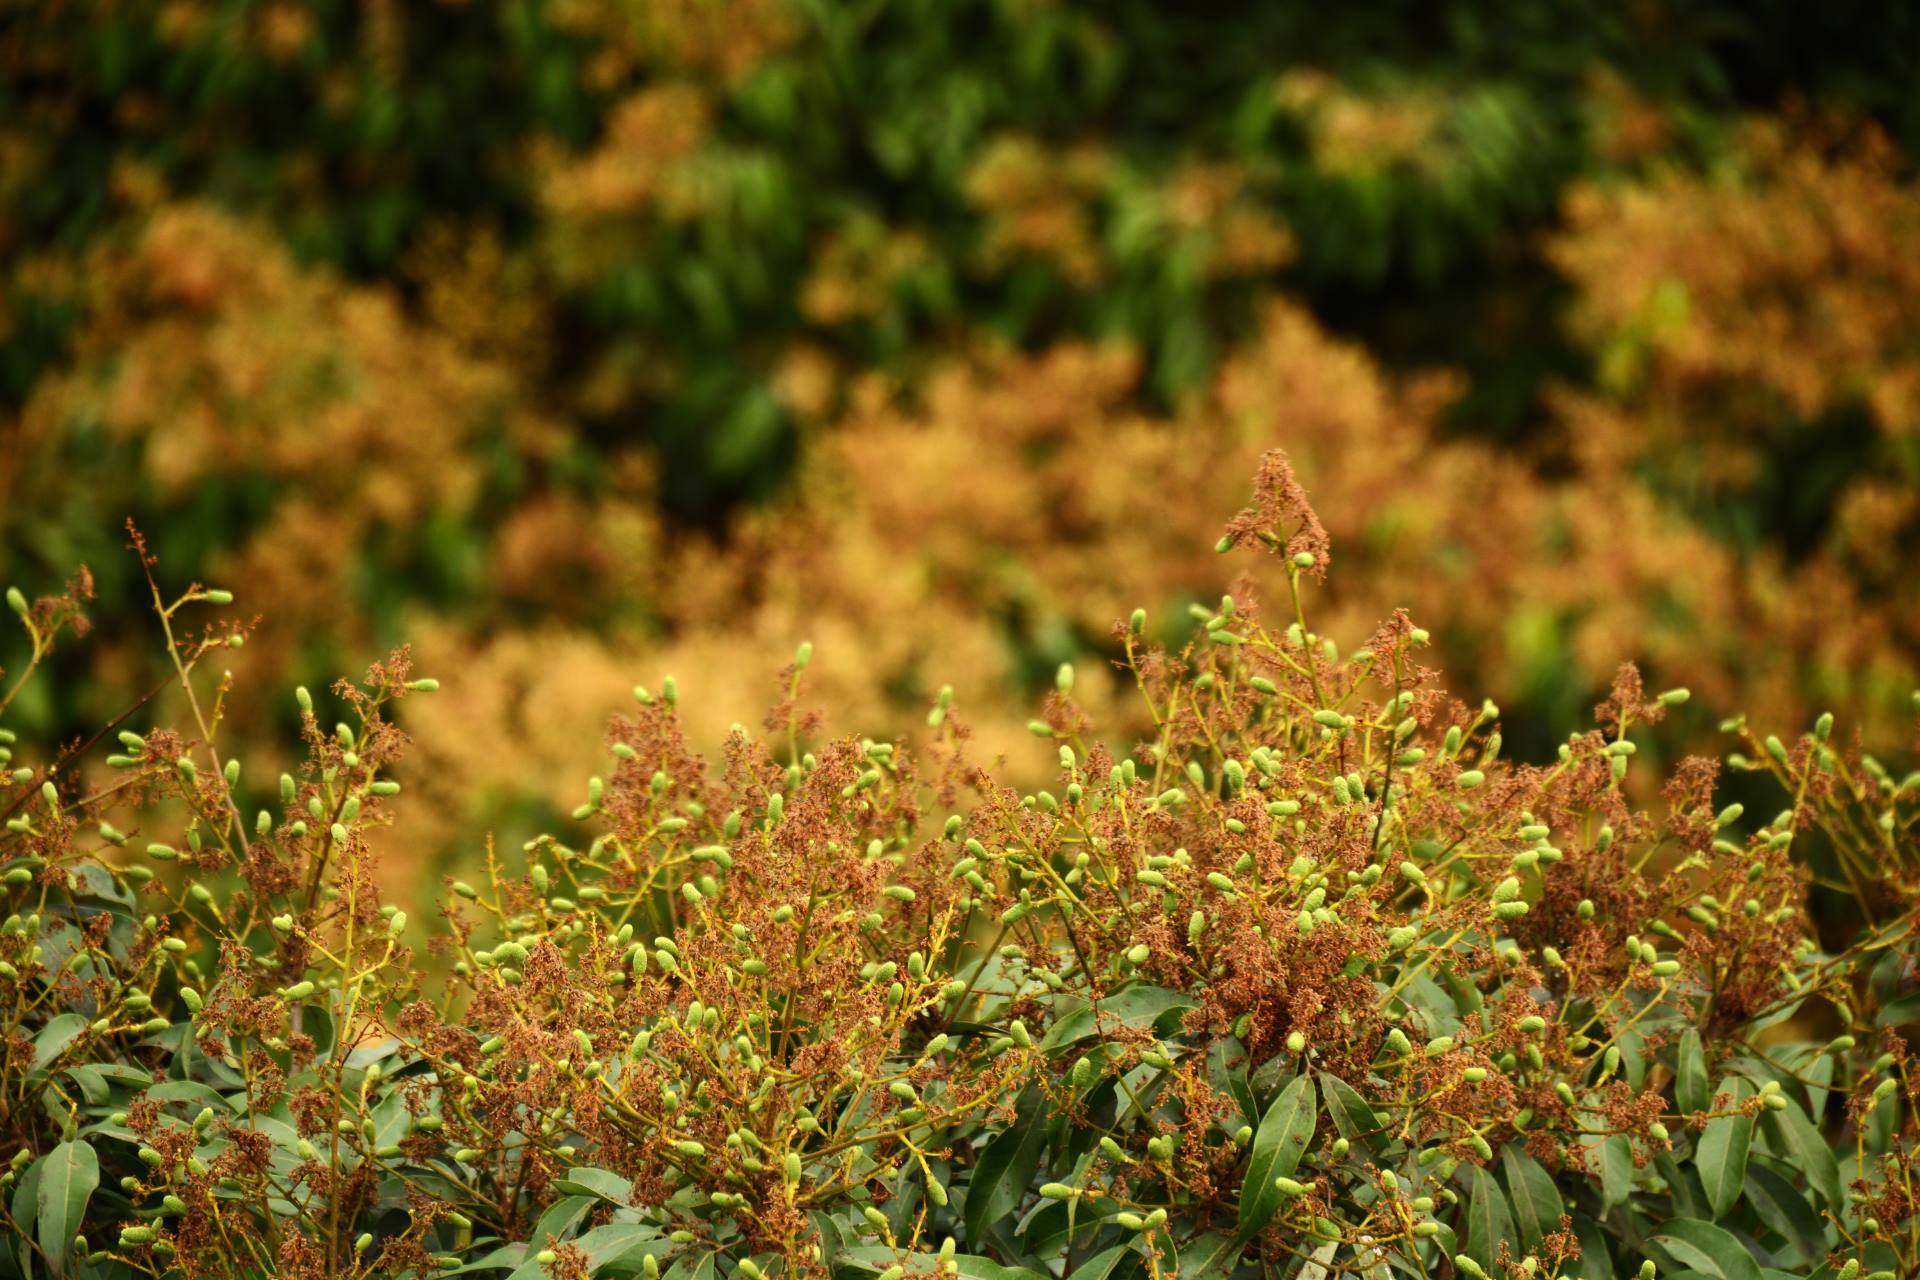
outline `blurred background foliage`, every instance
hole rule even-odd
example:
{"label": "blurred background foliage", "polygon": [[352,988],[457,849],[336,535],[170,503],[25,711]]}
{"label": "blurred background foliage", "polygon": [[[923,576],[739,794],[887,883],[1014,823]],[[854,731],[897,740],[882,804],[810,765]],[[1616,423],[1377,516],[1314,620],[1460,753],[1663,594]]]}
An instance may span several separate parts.
{"label": "blurred background foliage", "polygon": [[1336,570],[1315,624],[1354,644],[1397,605],[1434,631],[1451,688],[1503,704],[1512,750],[1539,756],[1584,719],[1623,659],[1696,694],[1659,749],[1703,748],[1729,712],[1792,727],[1829,708],[1883,741],[1902,730],[1920,642],[1920,186],[1920,10],[1854,2],[1176,4],[1124,0],[0,0],[0,580],[51,593],[83,562],[97,579],[96,631],[16,708],[16,726],[69,736],[118,712],[162,671],[126,518],[149,534],[165,582],[225,585],[263,619],[235,669],[228,723],[268,778],[295,720],[284,687],[353,671],[404,640],[448,691],[412,714],[415,785],[436,795],[395,839],[435,857],[570,809],[603,747],[585,727],[670,670],[705,740],[761,715],[798,639],[816,642],[811,694],[841,728],[908,735],[945,682],[988,756],[1046,765],[1023,726],[1060,661],[1079,661],[1078,698],[1121,739],[1138,719],[1110,667],[1112,622],[1142,604],[1168,639],[1232,583],[1209,549],[1267,447],[1289,449],[1335,541]]}

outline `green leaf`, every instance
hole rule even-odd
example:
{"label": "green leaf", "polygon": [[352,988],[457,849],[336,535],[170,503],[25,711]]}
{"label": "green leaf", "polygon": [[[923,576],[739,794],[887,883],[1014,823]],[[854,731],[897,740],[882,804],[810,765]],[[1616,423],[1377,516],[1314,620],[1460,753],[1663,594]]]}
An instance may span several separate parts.
{"label": "green leaf", "polygon": [[1137,1261],[1139,1254],[1133,1246],[1116,1246],[1090,1258],[1071,1273],[1069,1280],[1107,1280],[1126,1264]]}
{"label": "green leaf", "polygon": [[1297,1274],[1299,1280],[1326,1280],[1330,1274],[1330,1265],[1338,1249],[1338,1242],[1330,1242],[1314,1250],[1312,1254],[1308,1255],[1306,1263]]}
{"label": "green leaf", "polygon": [[1454,996],[1444,989],[1431,974],[1423,972],[1404,986],[1400,994],[1400,1000],[1408,1011],[1412,1013],[1428,1035],[1455,1035],[1463,1026],[1459,1005]]}
{"label": "green leaf", "polygon": [[1503,1146],[1502,1159],[1507,1186],[1524,1249],[1531,1254],[1542,1238],[1558,1230],[1564,1210],[1560,1194],[1550,1174],[1532,1157],[1514,1143]]}
{"label": "green leaf", "polygon": [[411,1116],[406,1105],[407,1099],[403,1093],[396,1090],[388,1095],[374,1110],[372,1117],[376,1127],[373,1141],[375,1146],[398,1145],[409,1131]]}
{"label": "green leaf", "polygon": [[74,895],[97,898],[131,908],[136,903],[133,894],[105,867],[95,863],[75,863],[66,866],[70,879],[69,888]]}
{"label": "green leaf", "polygon": [[1292,1081],[1272,1103],[1255,1133],[1241,1192],[1237,1235],[1243,1242],[1257,1233],[1274,1216],[1283,1198],[1274,1180],[1295,1172],[1316,1127],[1316,1102],[1310,1079],[1303,1075]]}
{"label": "green leaf", "polygon": [[[539,1242],[532,1247],[537,1251],[545,1246],[548,1236],[560,1241],[568,1241],[597,1201],[591,1196],[565,1196],[547,1208],[528,1235],[529,1242]],[[547,1269],[532,1256],[528,1256],[511,1275],[509,1280],[545,1280]]]}
{"label": "green leaf", "polygon": [[1759,1160],[1753,1160],[1748,1167],[1747,1196],[1759,1219],[1788,1242],[1803,1266],[1813,1264],[1825,1256],[1829,1248],[1826,1225],[1815,1211],[1803,1189]]}
{"label": "green leaf", "polygon": [[1236,1038],[1227,1037],[1214,1041],[1208,1052],[1209,1083],[1217,1090],[1233,1098],[1239,1107],[1244,1121],[1250,1124],[1258,1114],[1257,1104],[1249,1078],[1245,1046]]}
{"label": "green leaf", "polygon": [[528,1246],[520,1241],[499,1246],[481,1257],[452,1270],[436,1272],[436,1276],[445,1277],[487,1271],[513,1270],[524,1261]]}
{"label": "green leaf", "polygon": [[1483,1168],[1474,1165],[1471,1172],[1467,1215],[1467,1240],[1464,1252],[1491,1273],[1495,1270],[1499,1244],[1512,1242],[1516,1237],[1507,1202],[1496,1180]]}
{"label": "green leaf", "polygon": [[1050,1262],[1063,1258],[1072,1242],[1097,1234],[1109,1225],[1107,1220],[1123,1209],[1109,1196],[1090,1200],[1046,1201],[1027,1214],[1010,1235],[1018,1239],[1018,1246],[1033,1260]]}
{"label": "green leaf", "polygon": [[179,1107],[181,1115],[196,1112],[202,1107],[211,1106],[219,1111],[233,1109],[234,1101],[206,1084],[190,1080],[167,1080],[155,1084],[144,1091],[143,1095],[146,1100],[166,1106]]}
{"label": "green leaf", "polygon": [[69,1077],[78,1085],[85,1101],[92,1106],[106,1103],[111,1095],[111,1088],[106,1078],[95,1065],[82,1063],[65,1068],[59,1073]]}
{"label": "green leaf", "polygon": [[[1695,1162],[1715,1220],[1722,1218],[1738,1200],[1745,1185],[1747,1164],[1755,1118],[1745,1113],[1718,1117],[1708,1123],[1696,1149]],[[1730,1095],[1736,1108],[1755,1094],[1754,1085],[1743,1077],[1731,1076],[1721,1082],[1715,1095]]]}
{"label": "green leaf", "polygon": [[1671,1214],[1678,1217],[1700,1219],[1710,1217],[1711,1212],[1696,1169],[1690,1160],[1683,1168],[1672,1151],[1660,1150],[1654,1156],[1653,1167],[1658,1176],[1666,1182],[1668,1195],[1672,1203]]}
{"label": "green leaf", "polygon": [[1761,1121],[1772,1149],[1790,1162],[1811,1187],[1824,1198],[1828,1206],[1837,1212],[1844,1207],[1840,1170],[1832,1148],[1801,1107],[1789,1095],[1785,1109],[1764,1111]]}
{"label": "green leaf", "polygon": [[1135,984],[1096,1002],[1081,1005],[1055,1022],[1040,1044],[1041,1051],[1051,1054],[1085,1039],[1114,1030],[1142,1031],[1157,1027],[1171,1014],[1198,1007],[1192,996],[1145,984]]}
{"label": "green leaf", "polygon": [[1876,1025],[1884,1027],[1895,1027],[1920,1023],[1920,992],[1916,992],[1889,1002],[1882,1006],[1875,1018]]}
{"label": "green leaf", "polygon": [[631,1205],[632,1187],[631,1181],[604,1169],[588,1166],[570,1170],[553,1184],[555,1190],[567,1195],[584,1195],[598,1197],[621,1207],[627,1207]]}
{"label": "green leaf", "polygon": [[715,1252],[709,1250],[682,1254],[664,1274],[663,1280],[718,1280],[718,1271]]}
{"label": "green leaf", "polygon": [[69,1141],[56,1145],[45,1159],[37,1192],[37,1229],[40,1245],[48,1258],[51,1272],[56,1279],[65,1274],[67,1255],[83,1220],[88,1202],[99,1182],[98,1158],[90,1145]]}
{"label": "green leaf", "polygon": [[1615,1280],[1605,1233],[1591,1218],[1576,1214],[1573,1218],[1573,1229],[1580,1248],[1580,1256],[1571,1264],[1571,1269],[1562,1273],[1573,1280]]}
{"label": "green leaf", "polygon": [[1630,1140],[1623,1135],[1611,1135],[1599,1147],[1599,1157],[1602,1197],[1602,1215],[1616,1205],[1626,1203],[1631,1193],[1636,1169]]}
{"label": "green leaf", "polygon": [[1795,1083],[1804,1084],[1807,1113],[1818,1129],[1825,1113],[1838,1063],[1837,1056],[1826,1053],[1823,1046],[1805,1046],[1796,1058]]}
{"label": "green leaf", "polygon": [[1697,1219],[1677,1218],[1668,1221],[1652,1238],[1682,1267],[1724,1280],[1762,1280],[1760,1268],[1752,1256],[1734,1235],[1720,1227]]}
{"label": "green leaf", "polygon": [[30,1078],[53,1061],[84,1032],[88,1024],[86,1018],[76,1013],[65,1013],[50,1019],[33,1039],[33,1052],[28,1071]]}
{"label": "green leaf", "polygon": [[1323,1071],[1319,1078],[1327,1109],[1337,1131],[1350,1141],[1364,1141],[1380,1132],[1384,1127],[1370,1105],[1353,1087],[1337,1076]]}
{"label": "green leaf", "polygon": [[[879,1273],[895,1265],[921,1259],[929,1265],[924,1269],[931,1274],[937,1254],[907,1251],[885,1246],[861,1246],[845,1250],[841,1256],[842,1265],[868,1273]],[[1004,1265],[976,1255],[957,1254],[950,1259],[955,1269],[952,1273],[968,1280],[1051,1280],[1047,1275],[1029,1268]]]}
{"label": "green leaf", "polygon": [[[151,1073],[139,1067],[122,1063],[97,1063],[91,1065],[93,1070],[109,1081],[125,1084],[144,1086],[152,1083]],[[244,1104],[234,1107],[235,1111],[244,1110]]]}
{"label": "green leaf", "polygon": [[612,1223],[589,1230],[578,1239],[577,1244],[586,1253],[589,1275],[622,1263],[635,1262],[647,1255],[662,1257],[674,1247],[660,1236],[660,1229],[650,1224],[636,1223]]}
{"label": "green leaf", "polygon": [[1623,1078],[1637,1090],[1645,1087],[1649,1066],[1649,1050],[1645,1035],[1640,1027],[1624,1025],[1615,1033],[1614,1044],[1620,1049],[1622,1058],[1621,1070]]}
{"label": "green leaf", "polygon": [[1046,1142],[1046,1127],[1041,1118],[1044,1096],[1037,1088],[1030,1088],[1016,1101],[1016,1122],[996,1136],[982,1151],[967,1187],[963,1221],[968,1242],[976,1244],[984,1238],[990,1225],[1012,1213],[1020,1203],[1039,1168]]}
{"label": "green leaf", "polygon": [[1244,1244],[1231,1236],[1220,1233],[1207,1233],[1190,1242],[1181,1249],[1178,1262],[1178,1274],[1181,1280],[1206,1280],[1230,1274],[1237,1265]]}
{"label": "green leaf", "polygon": [[1695,1112],[1707,1110],[1710,1103],[1707,1087],[1706,1065],[1703,1046],[1698,1031],[1690,1027],[1683,1036],[1678,1047],[1675,1082],[1675,1095],[1678,1108],[1683,1112]]}
{"label": "green leaf", "polygon": [[[15,1235],[10,1245],[19,1273],[24,1276],[33,1275],[31,1242],[23,1229],[38,1216],[38,1185],[45,1162],[44,1157],[29,1164],[15,1186],[10,1205],[11,1217],[23,1230]],[[4,1239],[0,1239],[0,1244],[9,1244]]]}

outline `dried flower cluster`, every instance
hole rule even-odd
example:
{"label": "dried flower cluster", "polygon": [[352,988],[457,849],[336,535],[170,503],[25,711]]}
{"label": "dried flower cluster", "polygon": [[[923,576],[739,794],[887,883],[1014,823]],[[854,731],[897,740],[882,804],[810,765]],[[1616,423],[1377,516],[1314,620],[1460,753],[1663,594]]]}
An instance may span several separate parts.
{"label": "dried flower cluster", "polygon": [[[803,644],[758,735],[737,726],[713,760],[690,747],[671,677],[607,724],[603,761],[566,826],[445,885],[440,924],[424,932],[382,898],[371,840],[403,803],[393,772],[427,680],[405,650],[320,697],[298,693],[306,761],[263,788],[221,746],[229,683],[205,672],[248,628],[187,620],[232,596],[202,586],[155,601],[188,725],[140,732],[143,701],[103,730],[121,749],[99,761],[92,741],[42,753],[2,729],[0,1155],[7,1155],[0,1274],[69,1276],[962,1277],[1363,1276],[1481,1277],[1907,1275],[1920,1265],[1920,1082],[1907,1038],[1920,1018],[1920,774],[1900,779],[1821,718],[1791,742],[1745,729],[1726,768],[1785,797],[1770,820],[1715,797],[1720,765],[1694,758],[1672,770],[1658,816],[1630,799],[1638,736],[1688,699],[1621,668],[1596,720],[1541,764],[1506,757],[1498,707],[1455,700],[1434,684],[1429,634],[1399,612],[1347,647],[1308,622],[1306,588],[1328,568],[1329,540],[1289,463],[1272,455],[1221,544],[1263,557],[1256,579],[1206,610],[1174,649],[1143,609],[1111,630],[1115,668],[1138,694],[1144,732],[1125,753],[1106,745],[1068,664],[1029,729],[1058,753],[1055,775],[1026,792],[973,763],[964,699],[938,695],[924,746],[830,736],[801,705],[815,655]],[[66,598],[10,598],[33,652],[0,714],[78,614],[81,581]],[[1861,928],[1837,940],[1815,936],[1807,895],[1828,880],[1853,893]]]}

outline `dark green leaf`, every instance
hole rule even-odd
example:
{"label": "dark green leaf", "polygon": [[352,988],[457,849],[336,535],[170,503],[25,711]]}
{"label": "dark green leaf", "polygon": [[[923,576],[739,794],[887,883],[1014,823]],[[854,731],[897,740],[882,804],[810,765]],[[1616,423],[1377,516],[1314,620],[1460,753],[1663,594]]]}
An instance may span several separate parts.
{"label": "dark green leaf", "polygon": [[1876,1025],[1884,1027],[1894,1027],[1920,1023],[1920,992],[1916,992],[1889,1002],[1882,1006],[1875,1019]]}
{"label": "dark green leaf", "polygon": [[1580,1247],[1580,1257],[1573,1262],[1567,1274],[1571,1280],[1616,1280],[1612,1265],[1605,1234],[1597,1223],[1583,1215],[1573,1216],[1573,1228]]}
{"label": "dark green leaf", "polygon": [[1197,1007],[1194,997],[1145,984],[1135,984],[1095,1002],[1081,1005],[1055,1022],[1040,1044],[1041,1051],[1051,1054],[1087,1038],[1114,1030],[1143,1031],[1160,1025],[1171,1014]]}
{"label": "dark green leaf", "polygon": [[609,1171],[595,1167],[582,1167],[570,1170],[553,1184],[555,1189],[563,1194],[593,1196],[623,1207],[631,1204],[632,1182]]}
{"label": "dark green leaf", "polygon": [[135,900],[131,892],[117,880],[107,868],[93,863],[67,864],[70,881],[70,891],[76,895],[96,898],[129,907],[134,905]]}
{"label": "dark green leaf", "polygon": [[525,1243],[515,1242],[502,1245],[473,1261],[451,1270],[436,1273],[440,1278],[485,1271],[514,1270],[525,1258],[527,1247]]}
{"label": "dark green leaf", "polygon": [[[586,1196],[567,1196],[551,1204],[538,1220],[527,1238],[535,1244],[536,1250],[544,1247],[549,1236],[559,1241],[568,1241],[596,1203],[595,1198]],[[511,1275],[510,1280],[545,1280],[547,1269],[533,1257],[528,1257]]]}
{"label": "dark green leaf", "polygon": [[1046,1126],[1041,1122],[1044,1094],[1032,1087],[1017,1100],[1015,1122],[1000,1133],[983,1149],[967,1186],[963,1220],[967,1241],[976,1243],[985,1237],[988,1225],[1014,1212],[1039,1168],[1046,1141]]}
{"label": "dark green leaf", "polygon": [[1516,1236],[1507,1202],[1496,1180],[1483,1168],[1474,1165],[1471,1172],[1468,1202],[1466,1211],[1467,1239],[1464,1252],[1490,1272],[1494,1272],[1500,1244],[1507,1243],[1510,1247]]}
{"label": "dark green leaf", "polygon": [[718,1280],[718,1271],[715,1254],[709,1250],[695,1253],[684,1254],[664,1273],[663,1280]]}
{"label": "dark green leaf", "polygon": [[1243,1243],[1226,1234],[1208,1233],[1190,1242],[1180,1250],[1178,1273],[1182,1280],[1209,1280],[1230,1274],[1238,1262]]}
{"label": "dark green leaf", "polygon": [[1108,1280],[1130,1264],[1138,1261],[1140,1255],[1133,1246],[1115,1246],[1087,1260],[1072,1272],[1068,1280]]}
{"label": "dark green leaf", "polygon": [[111,1095],[111,1088],[106,1078],[95,1065],[85,1063],[65,1068],[62,1073],[73,1080],[79,1087],[86,1103],[95,1105],[105,1103]]}
{"label": "dark green leaf", "polygon": [[1614,1042],[1621,1052],[1621,1072],[1624,1079],[1637,1090],[1645,1087],[1649,1066],[1649,1053],[1646,1038],[1639,1026],[1623,1026],[1615,1035]]}
{"label": "dark green leaf", "polygon": [[1831,1147],[1796,1101],[1789,1096],[1786,1107],[1780,1111],[1769,1110],[1763,1113],[1762,1121],[1768,1140],[1776,1152],[1792,1164],[1801,1178],[1824,1198],[1829,1208],[1838,1212],[1844,1205],[1839,1165]]}
{"label": "dark green leaf", "polygon": [[[1709,1122],[1698,1144],[1695,1161],[1715,1219],[1722,1218],[1738,1199],[1745,1185],[1746,1169],[1754,1123],[1754,1117],[1745,1113],[1721,1116]],[[1743,1077],[1733,1076],[1722,1081],[1715,1095],[1730,1098],[1729,1106],[1737,1107],[1755,1094],[1754,1085]]]}
{"label": "dark green leaf", "polygon": [[1096,1233],[1107,1225],[1106,1220],[1121,1211],[1121,1206],[1108,1196],[1086,1201],[1045,1201],[1032,1210],[1018,1225],[1017,1231],[1009,1234],[1017,1237],[1018,1243],[1031,1258],[1049,1262],[1064,1257],[1069,1243]]}
{"label": "dark green leaf", "polygon": [[663,1257],[673,1246],[660,1236],[660,1229],[650,1224],[622,1222],[604,1225],[588,1231],[578,1238],[577,1244],[586,1253],[589,1275],[618,1265],[637,1262],[645,1256]]}
{"label": "dark green leaf", "polygon": [[11,1216],[22,1229],[11,1242],[0,1241],[8,1244],[14,1254],[20,1274],[24,1276],[32,1275],[34,1270],[31,1264],[31,1240],[23,1229],[38,1217],[38,1184],[45,1162],[42,1158],[29,1164],[15,1186],[10,1205]]}
{"label": "dark green leaf", "polygon": [[67,1257],[73,1238],[84,1219],[87,1204],[99,1181],[98,1161],[92,1147],[84,1143],[69,1141],[56,1145],[44,1160],[37,1192],[37,1232],[41,1248],[47,1256],[52,1275],[57,1278],[65,1274]]}
{"label": "dark green leaf", "polygon": [[1353,1141],[1363,1141],[1378,1134],[1383,1127],[1375,1112],[1360,1094],[1342,1079],[1330,1073],[1322,1072],[1319,1078],[1328,1113],[1341,1136]]}
{"label": "dark green leaf", "polygon": [[1268,1109],[1255,1134],[1242,1187],[1238,1223],[1240,1240],[1250,1239],[1273,1217],[1283,1197],[1274,1180],[1295,1172],[1316,1127],[1316,1102],[1310,1079],[1301,1075],[1286,1087]]}
{"label": "dark green leaf", "polygon": [[33,1052],[28,1072],[30,1078],[53,1061],[84,1032],[88,1024],[87,1019],[76,1013],[65,1013],[50,1019],[33,1039]]}
{"label": "dark green leaf", "polygon": [[1529,1253],[1535,1249],[1541,1239],[1557,1230],[1564,1210],[1561,1198],[1552,1178],[1542,1166],[1516,1144],[1510,1142],[1502,1149],[1502,1160],[1509,1194],[1523,1247]]}
{"label": "dark green leaf", "polygon": [[1208,1053],[1209,1082],[1216,1089],[1234,1098],[1240,1108],[1244,1122],[1251,1123],[1259,1113],[1249,1078],[1246,1048],[1237,1038],[1228,1037],[1214,1041]]}
{"label": "dark green leaf", "polygon": [[[841,1258],[842,1264],[862,1272],[877,1273],[899,1264],[922,1260],[926,1272],[933,1273],[937,1254],[906,1251],[882,1246],[860,1246],[845,1250]],[[966,1280],[1050,1280],[1043,1273],[1027,1268],[1003,1265],[975,1255],[956,1254],[951,1260],[956,1274]]]}
{"label": "dark green leaf", "polygon": [[1721,1227],[1697,1219],[1677,1218],[1664,1223],[1652,1238],[1682,1267],[1698,1271],[1723,1280],[1762,1280],[1759,1265],[1736,1237]]}
{"label": "dark green leaf", "polygon": [[1636,1171],[1630,1140],[1623,1135],[1612,1135],[1605,1139],[1599,1150],[1602,1198],[1602,1213],[1616,1205],[1625,1203],[1630,1196]]}
{"label": "dark green leaf", "polygon": [[1683,1036],[1678,1047],[1675,1080],[1675,1095],[1678,1108],[1683,1112],[1696,1112],[1708,1109],[1710,1102],[1703,1045],[1697,1030],[1689,1028]]}
{"label": "dark green leaf", "polygon": [[1828,1250],[1826,1225],[1815,1211],[1803,1190],[1758,1159],[1749,1164],[1747,1195],[1761,1222],[1784,1239],[1802,1264],[1810,1264],[1822,1258]]}
{"label": "dark green leaf", "polygon": [[1403,987],[1400,997],[1406,1008],[1416,1015],[1427,1036],[1456,1034],[1462,1026],[1459,1008],[1454,997],[1450,994],[1429,974],[1423,972]]}

